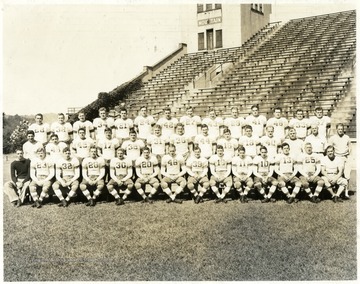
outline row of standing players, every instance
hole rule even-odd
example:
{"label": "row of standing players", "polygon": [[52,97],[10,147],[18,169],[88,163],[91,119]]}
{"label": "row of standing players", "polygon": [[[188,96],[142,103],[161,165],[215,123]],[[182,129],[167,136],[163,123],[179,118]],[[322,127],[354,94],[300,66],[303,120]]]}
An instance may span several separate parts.
{"label": "row of standing players", "polygon": [[[295,128],[290,128],[289,136],[293,137],[295,133],[295,139],[286,139],[303,143],[287,143],[279,147],[282,143],[273,136],[274,128],[268,125],[267,130],[267,137],[274,142],[266,145],[259,148],[259,140],[249,143],[242,141],[240,136],[238,141],[231,137],[230,127],[225,129],[221,138],[217,140],[211,139],[196,139],[198,135],[193,139],[181,139],[165,140],[164,152],[170,154],[165,156],[171,158],[164,162],[164,154],[166,153],[157,154],[157,163],[161,165],[161,174],[160,178],[163,191],[169,195],[169,201],[177,201],[175,197],[180,192],[186,187],[190,190],[196,202],[200,202],[204,193],[208,188],[207,183],[204,178],[210,176],[209,185],[218,198],[217,201],[223,201],[227,193],[233,185],[239,192],[242,201],[246,201],[246,196],[248,192],[253,186],[259,190],[260,194],[264,197],[263,201],[268,202],[278,185],[288,199],[289,204],[296,200],[296,195],[302,185],[313,201],[318,202],[319,189],[324,185],[329,189],[334,201],[338,201],[341,193],[345,188],[345,198],[348,198],[347,180],[341,177],[344,171],[344,162],[350,151],[349,143],[347,143],[347,153],[342,157],[336,157],[330,153],[336,154],[337,140],[329,138],[334,147],[329,149],[330,155],[320,159],[321,153],[317,152],[313,153],[313,147],[312,143],[296,138],[296,132]],[[96,151],[96,157],[100,158],[104,160],[104,171],[110,167],[111,178],[107,185],[110,192],[115,198],[117,204],[122,204],[133,185],[132,179],[126,178],[128,185],[122,199],[114,187],[123,186],[119,179],[114,179],[114,173],[121,163],[116,166],[110,164],[115,155],[115,150],[119,145],[116,138],[112,138],[114,132],[109,127],[104,131],[105,139],[111,144],[107,144],[98,139],[97,148],[92,148],[94,144],[88,144],[84,147],[77,148],[73,140],[72,147],[76,156],[82,161],[83,169],[81,172],[83,173],[82,181],[80,188],[89,201],[89,205],[94,205],[96,199],[104,186],[102,182],[97,186],[91,197],[88,187],[94,186],[92,179],[96,176],[97,183],[105,177],[99,172],[94,175],[93,169],[99,168],[102,163],[95,161],[87,161],[87,155],[92,152]],[[53,188],[56,194],[65,206],[72,196],[71,189],[66,199],[64,199],[58,187],[65,187],[66,183],[73,182],[79,178],[75,175],[76,162],[71,167],[61,160],[61,156],[58,155],[59,149],[58,135],[52,134],[50,142],[46,146],[48,153],[52,159],[47,159],[53,161],[53,165],[56,164],[56,176],[57,182],[53,183]],[[52,180],[45,174],[40,171],[47,167],[40,165],[46,154],[45,151],[39,151],[40,161],[35,158],[31,165],[31,170],[32,186],[30,186],[30,191],[37,207],[41,207],[41,202],[47,194],[48,183]],[[144,151],[144,144],[142,140],[136,138],[136,132],[130,131],[130,139],[124,139],[121,150],[123,157],[126,153],[129,160],[132,160],[131,167],[135,165],[136,173],[138,177],[140,176],[137,169],[140,164],[136,164],[142,150],[144,156],[147,151],[151,151],[156,147],[147,139],[151,148]],[[296,164],[300,164],[305,165],[307,159],[299,160],[300,154],[305,148],[305,155],[309,154],[309,145],[311,148],[311,154],[318,157],[314,161],[313,165],[306,165],[311,175],[317,176],[321,173],[324,178],[316,179],[308,178],[307,181],[313,182],[317,185],[314,194],[312,194],[304,178],[303,170],[298,170]],[[207,164],[202,173],[206,171],[200,179],[196,179],[197,190],[195,189],[193,176],[189,171],[194,173],[194,165],[198,165],[199,161],[195,161],[193,166],[190,164],[185,167],[185,161],[187,162],[196,156],[197,151],[204,161],[210,162],[210,174],[209,176]],[[150,186],[150,198],[156,191],[160,184],[153,180],[160,174],[154,170],[151,175],[152,182],[145,178],[145,183],[140,183],[135,182],[135,187],[145,201],[149,200],[142,187],[148,182]],[[237,174],[243,177],[236,181],[234,170],[234,158],[244,156],[252,161],[241,161],[241,166],[237,165]],[[36,175],[48,180],[46,186],[40,181],[40,186],[44,189],[37,198],[37,189],[39,183],[33,181],[37,179]],[[176,129],[176,135],[184,138],[184,125],[178,123]],[[86,136],[86,129],[80,128],[78,131],[81,140],[92,139]],[[245,126],[245,137],[252,138],[252,127]],[[202,135],[206,138],[208,135],[208,125],[201,125]],[[338,125],[338,138],[344,138],[343,125]],[[285,155],[284,147],[293,150],[291,156],[292,162],[290,163],[290,156],[281,158],[280,155],[288,156],[290,151]],[[154,126],[154,130],[156,136],[164,138],[161,134],[161,127]],[[318,126],[311,127],[312,136],[318,136]],[[292,194],[289,193],[286,186],[287,182],[294,185]],[[178,187],[172,193],[170,184],[177,181]],[[189,176],[188,181],[180,179],[186,172]],[[231,172],[231,163],[234,179],[230,178],[228,164]],[[202,145],[203,140],[210,140],[210,145]],[[270,186],[269,192],[265,195],[266,183]],[[36,144],[35,139],[30,139],[27,143]],[[178,173],[171,173],[177,166],[178,164]],[[156,166],[152,161],[150,169],[156,168]],[[170,169],[169,177],[167,177],[166,167]],[[333,185],[339,185],[335,194]],[[171,179],[172,175],[180,175],[175,179]],[[61,180],[67,175],[68,182]],[[258,177],[262,175],[266,174],[266,179]],[[269,158],[268,151],[272,148],[272,152]],[[79,152],[88,153],[83,157]],[[148,167],[140,167],[140,172]],[[172,156],[170,149],[174,150],[174,156]],[[69,154],[67,160],[71,161],[70,152]],[[35,136],[30,131],[28,136]],[[72,178],[69,178],[69,172],[73,171],[71,174]],[[263,157],[262,152],[266,151],[266,155]],[[275,160],[275,153],[279,153]],[[77,189],[76,183],[72,186]],[[195,145],[195,148],[187,147]],[[174,146],[169,147],[170,144],[174,144]],[[201,185],[197,184],[202,180]],[[297,145],[294,150],[293,145]],[[53,150],[58,147],[58,151]],[[190,152],[195,154],[190,156]],[[139,181],[144,181],[141,177]],[[18,199],[17,203],[22,203]],[[68,172],[64,175],[63,171]],[[260,155],[257,155],[259,149]],[[128,174],[122,177],[128,177]],[[279,178],[275,180],[274,176]],[[133,146],[137,143],[137,147]],[[98,157],[99,153],[102,157]],[[329,158],[327,162],[325,158]],[[183,169],[180,165],[184,165]],[[51,173],[51,165],[49,169]],[[340,178],[336,177],[340,174]],[[204,159],[204,157],[211,160]],[[87,173],[89,170],[91,174]],[[286,176],[290,178],[283,178]],[[300,180],[297,179],[299,175]]]}

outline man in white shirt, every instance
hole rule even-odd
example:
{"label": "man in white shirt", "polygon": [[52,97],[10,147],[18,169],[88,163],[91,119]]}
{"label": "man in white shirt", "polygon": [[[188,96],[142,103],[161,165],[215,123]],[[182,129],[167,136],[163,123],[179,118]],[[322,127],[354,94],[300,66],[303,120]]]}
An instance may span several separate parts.
{"label": "man in white shirt", "polygon": [[189,106],[186,110],[186,115],[181,117],[179,122],[183,124],[184,126],[185,137],[186,136],[188,137],[193,141],[195,137],[200,131],[201,122],[201,118],[198,116],[193,114],[193,107]]}
{"label": "man in white shirt", "polygon": [[244,118],[239,116],[239,109],[236,107],[232,107],[231,112],[232,116],[230,117],[225,118],[224,122],[224,126],[228,127],[230,129],[233,138],[238,139],[242,136],[242,130],[245,124],[245,120]]}
{"label": "man in white shirt", "polygon": [[282,140],[285,139],[286,133],[285,131],[288,126],[288,120],[284,117],[282,115],[282,108],[278,107],[275,107],[273,112],[274,116],[267,121],[267,126],[273,126],[274,128],[274,137],[276,137]]}
{"label": "man in white shirt", "polygon": [[252,126],[253,131],[254,135],[258,137],[262,137],[264,134],[264,129],[266,125],[267,121],[267,120],[265,116],[259,114],[259,106],[257,105],[253,105],[251,108],[251,113],[250,115],[246,117],[245,121],[246,125]]}
{"label": "man in white shirt", "polygon": [[155,121],[153,117],[152,116],[147,114],[147,108],[143,105],[140,109],[139,115],[135,118],[134,123],[135,129],[138,135],[138,138],[143,140],[145,142],[148,136],[151,135],[153,125],[155,125]]}
{"label": "man in white shirt", "polygon": [[58,121],[51,124],[51,131],[55,134],[57,134],[60,142],[68,143],[67,144],[68,146],[71,142],[73,137],[73,129],[72,125],[68,122],[65,122],[65,116],[63,113],[59,113],[58,116]]}
{"label": "man in white shirt", "polygon": [[202,124],[206,124],[208,126],[209,130],[209,134],[213,139],[217,140],[222,134],[223,124],[223,120],[222,118],[217,116],[216,113],[215,109],[210,109],[209,112],[209,116],[204,118],[202,122]]}
{"label": "man in white shirt", "polygon": [[309,119],[305,118],[304,115],[303,111],[302,109],[298,109],[297,111],[296,109],[296,117],[290,119],[289,123],[289,127],[292,127],[296,129],[296,133],[298,138],[304,140],[308,134],[308,131],[310,127],[310,124]]}
{"label": "man in white shirt", "polygon": [[175,132],[175,128],[178,123],[178,121],[176,118],[172,117],[171,109],[169,108],[165,108],[164,111],[164,116],[159,119],[156,123],[162,127],[162,135],[165,139],[169,139]]}
{"label": "man in white shirt", "polygon": [[310,125],[317,125],[319,130],[319,136],[324,138],[327,139],[329,135],[331,126],[331,121],[330,117],[326,116],[323,115],[323,111],[322,107],[317,107],[316,109],[315,107],[314,114],[316,115],[309,117]]}

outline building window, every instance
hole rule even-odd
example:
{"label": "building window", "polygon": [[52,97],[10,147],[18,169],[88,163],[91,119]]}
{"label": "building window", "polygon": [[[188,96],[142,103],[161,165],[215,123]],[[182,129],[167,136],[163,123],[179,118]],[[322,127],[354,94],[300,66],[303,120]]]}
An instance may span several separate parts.
{"label": "building window", "polygon": [[204,50],[205,48],[204,42],[205,44],[204,37],[204,33],[198,33],[198,50]]}
{"label": "building window", "polygon": [[251,11],[258,13],[263,15],[263,5],[261,4],[251,4]]}
{"label": "building window", "polygon": [[197,12],[200,13],[204,11],[203,8],[203,4],[197,4]]}
{"label": "building window", "polygon": [[223,47],[222,38],[222,30],[216,30],[216,48],[219,48]]}
{"label": "building window", "polygon": [[206,11],[208,11],[212,10],[212,4],[206,4]]}
{"label": "building window", "polygon": [[220,4],[215,4],[215,9],[221,9],[222,5]]}

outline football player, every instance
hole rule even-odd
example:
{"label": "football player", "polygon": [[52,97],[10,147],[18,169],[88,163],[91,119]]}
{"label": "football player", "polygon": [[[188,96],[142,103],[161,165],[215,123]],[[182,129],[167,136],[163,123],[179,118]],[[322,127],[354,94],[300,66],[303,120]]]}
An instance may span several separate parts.
{"label": "football player", "polygon": [[260,143],[259,138],[253,134],[252,128],[250,125],[246,125],[244,129],[245,135],[242,136],[239,140],[239,145],[243,146],[244,147],[246,151],[246,155],[250,156],[253,159],[257,154],[257,150],[258,146]]}
{"label": "football player", "polygon": [[32,130],[28,130],[27,133],[27,143],[26,141],[23,145],[23,148],[24,158],[32,160],[37,157],[37,154],[36,153],[38,149],[43,147],[43,143],[39,142],[34,139],[35,135],[34,131]]}
{"label": "football player", "polygon": [[266,135],[262,136],[259,141],[261,145],[266,147],[268,151],[268,156],[270,159],[274,159],[274,158],[278,153],[278,149],[281,144],[281,139],[277,138],[279,137],[274,137],[274,127],[272,126],[266,126]]}
{"label": "football player", "polygon": [[[132,180],[133,171],[132,162],[130,159],[125,156],[125,150],[120,147],[116,149],[116,156],[110,160],[110,176],[111,178],[107,185],[107,188],[110,194],[114,196],[116,205],[123,205],[129,194],[130,194],[134,184]],[[120,195],[120,188],[126,188],[122,197]]]}
{"label": "football player", "polygon": [[[72,197],[74,197],[79,186],[79,179],[80,175],[79,160],[75,157],[71,157],[71,152],[69,147],[63,148],[64,157],[57,160],[55,164],[56,168],[56,180],[52,187],[56,196],[58,197],[60,201],[59,206],[67,207]],[[65,200],[63,196],[62,190],[67,190],[67,196]]]}
{"label": "football player", "polygon": [[232,133],[230,129],[226,127],[223,132],[223,136],[218,139],[217,141],[217,145],[219,145],[223,146],[224,150],[224,157],[230,160],[236,155],[236,151],[238,147],[238,140],[232,137],[231,133]]}
{"label": "football player", "polygon": [[327,139],[329,135],[331,126],[331,121],[330,117],[324,115],[322,107],[316,107],[314,111],[314,116],[311,116],[309,119],[311,125],[313,124],[318,126],[318,128],[319,136],[325,139]]}
{"label": "football player", "polygon": [[304,117],[304,114],[302,109],[297,109],[296,112],[295,117],[289,120],[289,127],[293,127],[296,131],[297,137],[300,139],[304,140],[308,134],[308,131],[310,127],[310,124],[309,119],[308,119]]}
{"label": "football player", "polygon": [[[136,173],[138,177],[135,183],[135,187],[137,191],[143,199],[143,202],[148,202],[152,203],[151,199],[156,193],[160,185],[159,181],[156,177],[158,176],[160,171],[158,161],[155,156],[151,155],[149,147],[145,147],[141,156],[136,160],[135,165]],[[150,192],[148,196],[146,194],[146,185],[150,185]]]}
{"label": "football player", "polygon": [[325,137],[320,136],[318,130],[318,126],[313,124],[312,126],[311,124],[311,134],[306,137],[304,143],[311,143],[312,147],[313,153],[317,155],[319,160],[321,160],[323,158],[325,149],[327,146],[327,142]]}
{"label": "football player", "polygon": [[48,136],[50,133],[50,128],[49,124],[45,123],[43,123],[43,115],[40,113],[39,113],[35,115],[35,123],[31,124],[28,129],[34,131],[35,136],[34,139],[44,145],[48,142]]}
{"label": "football player", "polygon": [[274,110],[273,114],[274,116],[267,121],[267,126],[273,126],[274,128],[274,137],[276,137],[282,140],[284,140],[286,135],[285,131],[288,126],[288,120],[284,117],[282,115],[282,109],[279,107],[275,107]]}
{"label": "football player", "polygon": [[51,131],[55,134],[59,135],[58,136],[59,141],[62,142],[66,143],[68,145],[71,143],[72,139],[73,129],[72,125],[68,122],[65,122],[65,116],[63,113],[59,113],[58,116],[58,121],[51,124]]}
{"label": "football player", "polygon": [[[216,150],[217,154],[213,155],[209,160],[210,170],[211,176],[210,180],[210,184],[211,188],[218,198],[215,202],[217,203],[222,202],[226,203],[225,196],[230,191],[232,184],[232,179],[230,175],[231,173],[231,160],[226,158],[224,155],[224,149],[222,145],[217,145]],[[220,187],[222,189],[222,193],[218,192]]]}
{"label": "football player", "polygon": [[60,142],[57,134],[52,134],[51,133],[49,142],[45,147],[46,153],[52,160],[54,164],[60,159],[63,158],[63,151],[68,145],[64,142]]}
{"label": "football player", "polygon": [[99,113],[99,117],[95,118],[93,121],[93,126],[95,130],[95,133],[96,141],[98,141],[106,137],[105,136],[104,130],[107,128],[113,129],[112,130],[112,136],[115,136],[114,126],[114,122],[113,118],[109,117],[107,111],[105,107],[101,107],[98,112]]}
{"label": "football player", "polygon": [[95,141],[91,138],[86,136],[86,129],[84,128],[79,128],[78,131],[78,137],[74,139],[71,146],[73,151],[74,151],[75,155],[79,161],[79,162],[81,166],[83,159],[89,157],[90,153],[90,148],[95,146]]}
{"label": "football player", "polygon": [[193,107],[189,106],[186,110],[186,115],[181,117],[179,121],[181,123],[185,126],[184,127],[185,136],[189,138],[190,138],[193,142],[195,137],[200,131],[201,122],[201,118],[198,116],[193,114]]}
{"label": "football player", "polygon": [[178,123],[178,122],[177,118],[172,117],[171,111],[172,110],[168,107],[164,109],[164,116],[159,119],[156,124],[161,126],[162,128],[162,135],[167,141],[175,132],[175,128]]}
{"label": "football player", "polygon": [[126,152],[126,156],[132,160],[133,164],[133,167],[137,158],[140,157],[142,149],[146,146],[145,145],[142,139],[138,139],[137,136],[136,132],[133,130],[131,130],[129,136],[130,134],[130,139],[123,142],[121,146]]}
{"label": "football player", "polygon": [[124,108],[123,107],[120,111],[120,117],[116,119],[114,123],[115,131],[115,136],[120,142],[121,144],[124,140],[129,139],[129,137],[130,129],[133,128],[133,121],[129,118],[127,116],[127,110]]}
{"label": "football player", "polygon": [[244,203],[248,202],[247,196],[254,184],[252,177],[251,178],[252,172],[252,159],[248,156],[246,156],[246,149],[241,145],[238,149],[238,156],[232,157],[232,170],[234,187],[238,192],[240,196],[240,202]]}
{"label": "football player", "polygon": [[147,144],[151,149],[151,153],[157,157],[159,165],[160,163],[161,165],[161,158],[165,155],[167,146],[167,140],[162,137],[161,132],[161,126],[159,125],[155,125],[154,128],[154,134],[150,135],[147,139]]}
{"label": "football player", "polygon": [[140,109],[140,111],[139,115],[135,118],[134,123],[135,129],[137,133],[139,138],[143,139],[144,143],[149,135],[150,135],[152,131],[152,127],[155,123],[155,122],[154,118],[150,115],[147,114],[147,108],[143,105]]}
{"label": "football player", "polygon": [[78,119],[80,119],[73,124],[73,129],[74,139],[78,138],[78,132],[80,128],[81,128],[85,129],[86,133],[85,136],[90,138],[94,139],[94,128],[92,122],[86,119],[85,113],[82,111],[81,110],[78,114]]}
{"label": "football player", "polygon": [[204,124],[208,126],[209,130],[209,136],[216,141],[221,134],[222,136],[222,129],[224,125],[223,119],[222,118],[217,116],[216,113],[215,108],[214,110],[213,108],[209,110],[209,116],[204,118],[202,121],[202,124]]}
{"label": "football player", "polygon": [[244,118],[239,116],[239,111],[238,107],[233,107],[232,106],[231,111],[232,116],[230,117],[225,118],[224,122],[224,126],[228,127],[230,130],[232,134],[232,137],[238,140],[242,135],[242,130],[245,124],[245,120]]}
{"label": "football player", "polygon": [[[102,157],[98,157],[97,152],[97,147],[90,147],[90,157],[85,158],[82,163],[82,175],[83,179],[80,185],[80,188],[85,197],[88,199],[86,206],[95,206],[97,199],[101,193],[105,185],[104,181],[105,171],[105,162]],[[96,189],[91,197],[89,189],[95,187]]]}
{"label": "football player", "polygon": [[188,175],[187,183],[187,187],[193,195],[195,203],[203,202],[203,196],[209,188],[210,184],[207,176],[208,172],[208,160],[201,156],[201,150],[199,147],[195,147],[193,151],[194,155],[189,157],[186,162],[186,168]]}
{"label": "football player", "polygon": [[251,114],[245,118],[245,124],[251,126],[253,130],[254,135],[258,137],[262,137],[264,134],[264,129],[266,125],[267,121],[266,117],[262,115],[259,114],[259,106],[257,105],[253,105],[251,108]]}
{"label": "football player", "polygon": [[[52,180],[55,174],[54,164],[50,158],[46,156],[45,148],[38,148],[37,153],[38,157],[32,160],[31,163],[30,172],[31,182],[29,186],[30,193],[34,201],[33,207],[41,208],[44,198],[48,197],[48,191],[52,184]],[[38,193],[38,189],[41,189],[40,198]]]}
{"label": "football player", "polygon": [[169,140],[170,144],[171,144],[175,145],[177,154],[184,156],[184,160],[188,160],[187,159],[192,151],[193,147],[193,144],[190,138],[186,137],[184,133],[184,125],[180,123],[179,122],[176,126],[176,133],[170,136]]}
{"label": "football player", "polygon": [[216,140],[210,136],[208,132],[209,130],[208,126],[204,123],[201,127],[201,130],[202,134],[197,135],[194,140],[195,147],[199,147],[201,150],[201,155],[207,159],[209,159],[213,154],[216,150]]}
{"label": "football player", "polygon": [[[182,192],[186,185],[186,181],[184,177],[186,170],[184,158],[176,153],[176,146],[171,144],[169,147],[169,154],[165,155],[162,159],[161,164],[161,173],[163,177],[161,181],[161,186],[163,190],[169,197],[167,203],[173,202],[178,203],[182,203],[181,200],[176,199],[176,196]],[[177,185],[177,186],[174,192],[170,189],[173,183]]]}

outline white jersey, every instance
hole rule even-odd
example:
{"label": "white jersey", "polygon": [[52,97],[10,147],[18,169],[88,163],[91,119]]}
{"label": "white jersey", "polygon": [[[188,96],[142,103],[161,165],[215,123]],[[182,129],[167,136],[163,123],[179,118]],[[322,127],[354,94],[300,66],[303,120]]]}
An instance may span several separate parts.
{"label": "white jersey", "polygon": [[257,155],[257,146],[259,143],[259,139],[258,137],[253,135],[250,137],[249,137],[245,135],[239,139],[239,145],[241,145],[245,148],[245,152],[247,156],[249,156],[253,157]]}
{"label": "white jersey", "polygon": [[246,117],[245,121],[246,125],[248,125],[252,126],[253,133],[255,136],[262,137],[264,133],[264,126],[266,125],[267,121],[266,117],[262,115],[260,115],[256,117],[252,115],[250,115]]}
{"label": "white jersey", "polygon": [[53,122],[51,126],[51,130],[53,133],[58,135],[59,141],[66,142],[68,142],[70,139],[70,134],[74,133],[73,132],[73,128],[71,124],[67,122],[62,124],[61,124],[58,122]]}
{"label": "white jersey", "polygon": [[43,159],[41,159],[37,157],[32,160],[30,166],[31,164],[31,168],[35,170],[35,176],[39,178],[40,177],[46,178],[47,177],[50,175],[50,169],[53,168],[54,168],[54,164],[52,160],[48,157],[46,157]]}
{"label": "white jersey", "polygon": [[216,140],[220,135],[220,127],[224,126],[223,125],[223,119],[219,117],[217,117],[214,119],[209,118],[211,117],[207,117],[203,119],[202,124],[206,124],[208,126],[209,130],[209,136],[213,137]]}
{"label": "white jersey", "polygon": [[165,155],[165,152],[167,140],[161,136],[151,135],[147,138],[147,144],[151,149],[151,153],[155,155],[159,155],[161,156]]}
{"label": "white jersey", "polygon": [[217,142],[217,145],[219,145],[223,146],[224,150],[224,155],[227,159],[231,159],[235,156],[235,152],[239,145],[237,140],[234,138],[230,138],[232,139],[228,140],[224,138],[220,138]]}
{"label": "white jersey", "polygon": [[94,130],[93,123],[88,120],[84,120],[86,121],[77,121],[73,124],[73,128],[74,138],[75,139],[79,137],[78,135],[78,131],[80,128],[84,128],[85,130],[85,136],[90,138],[91,136],[91,132],[95,131]]}
{"label": "white jersey", "polygon": [[224,120],[224,126],[227,126],[231,132],[231,136],[234,138],[239,139],[242,135],[242,129],[245,124],[245,119],[242,117],[233,118],[235,117],[229,117]]}
{"label": "white jersey", "polygon": [[23,146],[24,158],[32,160],[37,157],[36,153],[39,148],[43,148],[43,144],[39,142],[35,141],[35,143],[32,143],[28,141],[23,144]]}
{"label": "white jersey", "polygon": [[342,170],[344,166],[344,162],[341,158],[334,156],[336,157],[332,160],[330,160],[328,156],[324,156],[321,161],[321,164],[325,169],[328,175],[333,176],[337,175],[339,172],[341,168]]}
{"label": "white jersey", "polygon": [[45,123],[44,123],[40,125],[35,123],[29,126],[28,130],[33,130],[35,134],[35,135],[34,139],[39,142],[43,144],[47,142],[47,136],[50,132],[50,128],[49,124]]}
{"label": "white jersey", "polygon": [[273,126],[274,128],[274,137],[276,137],[280,139],[284,139],[285,137],[285,128],[288,127],[288,120],[284,117],[277,118],[273,117],[267,121],[267,126]]}
{"label": "white jersey", "polygon": [[329,125],[331,124],[331,120],[330,117],[326,116],[324,116],[321,118],[315,117],[317,116],[313,116],[309,118],[309,120],[311,125],[317,125],[318,127],[319,136],[326,138],[327,130],[327,125]]}
{"label": "white jersey", "polygon": [[162,135],[165,139],[169,139],[175,132],[175,127],[177,123],[178,125],[178,120],[175,118],[168,119],[164,117],[163,117],[159,119],[156,124],[161,126],[162,128]]}
{"label": "white jersey", "polygon": [[183,135],[173,134],[169,139],[170,144],[174,144],[176,149],[176,153],[180,155],[184,155],[189,152],[189,143],[192,141],[187,136]]}
{"label": "white jersey", "polygon": [[149,157],[149,159],[147,159],[143,156],[141,156],[136,160],[135,165],[135,167],[139,168],[142,175],[148,176],[154,174],[155,170],[155,166],[156,168],[158,165],[158,161],[156,157],[152,156]]}
{"label": "white jersey", "polygon": [[52,160],[54,163],[58,160],[62,158],[63,158],[63,148],[64,150],[67,146],[67,144],[63,142],[59,142],[58,144],[52,143],[51,142],[47,144],[45,148],[46,152]]}
{"label": "white jersey", "polygon": [[206,169],[208,170],[208,161],[207,159],[203,157],[197,158],[195,156],[191,156],[187,159],[186,164],[187,168],[188,168],[194,173],[199,175],[200,174]]}
{"label": "white jersey", "polygon": [[100,140],[99,141],[97,145],[101,150],[102,154],[102,156],[105,160],[109,160],[115,157],[115,153],[116,149],[120,146],[120,143],[118,139],[117,138],[109,139],[105,138]]}
{"label": "white jersey", "polygon": [[312,147],[313,153],[322,153],[326,150],[325,149],[327,146],[326,138],[319,135],[315,136],[312,134],[305,138],[304,144],[309,143],[311,143]]}
{"label": "white jersey", "polygon": [[305,153],[304,155],[303,153],[301,160],[301,164],[303,171],[304,172],[308,175],[310,176],[314,174],[319,166],[320,166],[320,161],[317,155],[313,153],[311,154],[310,155]]}
{"label": "white jersey", "polygon": [[306,135],[307,137],[308,128],[310,127],[310,123],[309,119],[305,118],[304,118],[300,120],[296,118],[292,118],[289,122],[289,127],[291,127],[295,128],[296,132],[296,136],[301,139],[305,139]]}
{"label": "white jersey", "polygon": [[180,124],[181,122],[184,126],[184,130],[185,134],[184,135],[188,137],[195,137],[198,133],[198,127],[201,123],[201,118],[198,116],[191,116],[193,117],[188,116],[184,116],[180,118]]}
{"label": "white jersey", "polygon": [[60,176],[63,177],[69,177],[71,178],[75,176],[75,169],[79,168],[79,160],[75,157],[73,157],[68,160],[64,158],[59,159],[56,163],[56,170],[57,172],[60,171]]}
{"label": "white jersey", "polygon": [[246,175],[252,172],[253,161],[249,156],[245,156],[245,158],[243,159],[238,156],[232,158],[232,167],[236,169],[236,173],[237,173],[241,175]]}
{"label": "white jersey", "polygon": [[265,159],[260,156],[256,156],[253,160],[253,167],[257,169],[257,173],[264,177],[268,176],[271,171],[273,160],[269,159],[270,158]]}
{"label": "white jersey", "polygon": [[345,134],[341,137],[337,134],[332,136],[331,136],[328,141],[328,144],[334,146],[335,150],[335,155],[338,156],[343,157],[349,155],[349,146],[351,143],[350,137],[349,136]]}
{"label": "white jersey", "polygon": [[260,143],[261,145],[266,147],[268,151],[268,157],[273,158],[277,155],[277,151],[278,147],[281,143],[281,139],[274,137],[270,138],[269,136],[262,136],[260,139]]}
{"label": "white jersey", "polygon": [[119,177],[120,176],[124,177],[125,176],[128,174],[130,168],[131,170],[132,166],[132,161],[126,157],[123,158],[125,159],[120,159],[117,157],[110,159],[110,169],[114,169],[115,171],[115,176]]}
{"label": "white jersey", "polygon": [[133,121],[130,119],[129,118],[125,120],[121,118],[117,118],[114,123],[115,131],[116,138],[120,139],[124,139],[129,138],[129,134],[130,130],[133,126]]}
{"label": "white jersey", "polygon": [[72,148],[76,153],[76,157],[80,158],[84,158],[89,157],[90,152],[90,148],[93,146],[95,146],[95,141],[92,139],[88,137],[87,137],[84,139],[78,138],[72,141]]}
{"label": "white jersey", "polygon": [[293,174],[295,170],[295,166],[296,162],[294,158],[290,155],[280,154],[275,157],[275,163],[280,173],[289,175]]}
{"label": "white jersey", "polygon": [[99,117],[97,118],[95,118],[93,122],[93,127],[95,128],[96,140],[98,141],[106,137],[105,136],[104,130],[107,128],[108,128],[112,129],[114,126],[114,122],[113,118],[109,117],[104,120]]}
{"label": "white jersey", "polygon": [[218,174],[221,178],[225,177],[227,170],[229,165],[231,165],[231,159],[225,158],[225,156],[221,157],[217,155],[214,155],[210,157],[209,162],[210,166],[214,166],[214,170],[216,174]]}
{"label": "white jersey", "polygon": [[300,156],[302,155],[304,146],[304,141],[300,139],[295,139],[293,140],[289,138],[287,139],[285,139],[284,142],[285,143],[289,144],[290,150],[291,155],[298,161]]}
{"label": "white jersey", "polygon": [[212,154],[213,149],[213,145],[216,143],[214,138],[209,135],[207,136],[205,136],[202,134],[198,135],[197,135],[194,140],[194,143],[198,145],[198,146],[201,150],[201,156],[207,158],[208,160],[213,153]]}
{"label": "white jersey", "polygon": [[134,126],[135,124],[138,128],[138,137],[142,139],[146,139],[150,134],[151,136],[152,129],[152,125],[156,124],[155,123],[155,121],[153,117],[151,116],[147,116],[145,117],[141,116],[137,116],[134,121]]}
{"label": "white jersey", "polygon": [[139,139],[135,141],[127,140],[125,140],[122,144],[121,148],[125,150],[126,152],[127,157],[133,161],[135,161],[141,154],[141,149],[145,147],[145,145],[143,141]]}
{"label": "white jersey", "polygon": [[165,155],[162,159],[161,162],[161,166],[165,168],[166,173],[167,173],[170,175],[178,175],[181,171],[182,166],[184,166],[185,162],[183,157],[181,155],[177,155],[174,157],[173,157],[169,155]]}
{"label": "white jersey", "polygon": [[101,157],[96,158],[96,159],[89,157],[88,157],[84,159],[82,163],[82,170],[87,172],[88,177],[92,177],[99,176],[100,174],[100,170],[105,167],[105,160]]}

